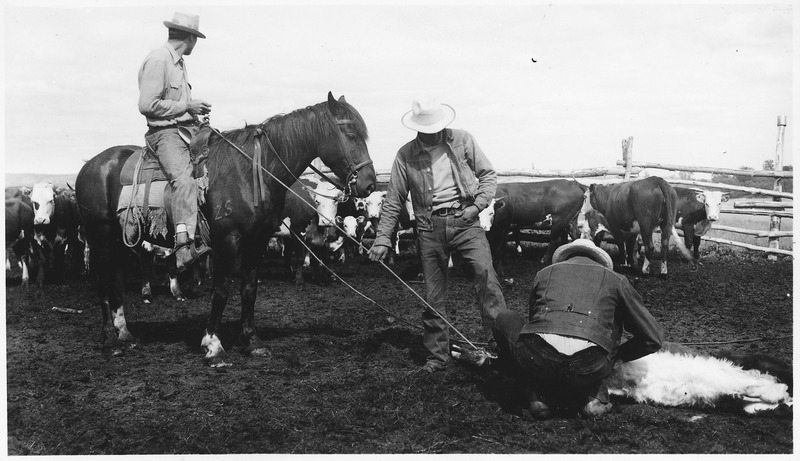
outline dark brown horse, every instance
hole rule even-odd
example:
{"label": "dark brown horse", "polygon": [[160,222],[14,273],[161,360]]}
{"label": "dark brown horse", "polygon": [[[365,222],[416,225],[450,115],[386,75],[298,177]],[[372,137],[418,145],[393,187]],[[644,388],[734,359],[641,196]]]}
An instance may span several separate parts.
{"label": "dark brown horse", "polygon": [[[233,271],[238,260],[241,265],[241,330],[238,341],[246,354],[269,356],[266,344],[255,334],[254,309],[257,287],[257,270],[270,236],[280,223],[287,190],[281,181],[288,187],[318,156],[355,196],[363,197],[374,191],[376,178],[366,144],[367,128],[359,113],[341,97],[338,101],[329,93],[326,102],[273,117],[258,125],[251,125],[210,137],[207,164],[209,182],[207,197],[202,209],[209,223],[213,250],[213,294],[206,332],[201,344],[211,365],[223,365],[224,351],[218,333],[233,279]],[[120,266],[127,252],[116,213],[121,188],[119,176],[124,163],[137,146],[118,146],[107,149],[86,163],[77,177],[76,191],[91,257],[91,269],[97,278],[103,321],[101,343],[104,348],[117,348],[121,342],[136,341],[127,328],[123,307],[123,274]],[[263,193],[259,195],[253,187],[259,176],[250,157],[259,154],[263,168]],[[172,233],[164,241],[152,243],[172,246]]]}

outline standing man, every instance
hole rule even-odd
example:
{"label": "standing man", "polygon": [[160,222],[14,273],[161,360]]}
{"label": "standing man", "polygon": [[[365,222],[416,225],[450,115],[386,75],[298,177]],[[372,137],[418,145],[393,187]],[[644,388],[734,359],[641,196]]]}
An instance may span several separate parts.
{"label": "standing man", "polygon": [[[412,102],[412,109],[401,118],[403,125],[417,132],[417,136],[399,150],[392,168],[390,181],[383,205],[376,238],[369,254],[371,261],[381,261],[391,249],[390,238],[409,192],[416,218],[418,237],[427,301],[435,310],[444,315],[447,284],[447,264],[452,251],[459,253],[471,268],[486,339],[491,339],[491,327],[497,314],[506,307],[501,287],[493,267],[490,249],[478,219],[479,212],[488,206],[496,191],[496,172],[472,136],[467,131],[445,128],[456,118],[453,108],[433,100]],[[444,369],[449,359],[449,332],[446,322],[429,308],[423,312],[423,342],[430,354],[423,370],[430,373]]]}
{"label": "standing man", "polygon": [[[529,322],[515,311],[507,310],[498,314],[493,328],[498,350],[498,362],[527,385],[529,410],[536,419],[547,419],[551,414],[550,405],[557,404],[561,407],[579,409],[584,416],[595,417],[610,411],[608,389],[603,380],[610,375],[616,361],[632,361],[659,350],[663,341],[663,330],[646,308],[641,297],[624,276],[613,272],[613,264],[608,254],[588,240],[580,239],[555,250],[552,265],[540,270],[536,275],[529,302]],[[632,336],[621,344],[623,328]]]}
{"label": "standing man", "polygon": [[146,118],[149,129],[145,136],[146,143],[156,156],[171,186],[172,193],[170,206],[175,227],[175,248],[178,272],[183,271],[198,258],[212,249],[201,242],[197,245],[193,244],[197,225],[198,204],[196,183],[192,175],[193,171],[188,143],[181,135],[179,128],[192,130],[198,123],[198,117],[209,114],[211,105],[202,100],[191,98],[191,86],[188,81],[183,55],[191,55],[199,37],[206,38],[199,30],[199,16],[175,12],[172,21],[163,21],[168,30],[168,41],[161,47],[149,53],[142,64],[138,74],[139,94],[138,109]]}

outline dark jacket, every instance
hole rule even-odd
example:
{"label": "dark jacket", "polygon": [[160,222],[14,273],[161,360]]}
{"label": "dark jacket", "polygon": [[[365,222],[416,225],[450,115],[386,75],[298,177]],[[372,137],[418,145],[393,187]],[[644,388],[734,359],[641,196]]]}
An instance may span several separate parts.
{"label": "dark jacket", "polygon": [[[605,349],[613,358],[624,361],[630,361],[660,350],[663,339],[663,330],[646,308],[641,297],[630,284],[626,277],[607,269],[588,257],[575,256],[567,260],[542,269],[537,273],[529,302],[529,321],[523,328],[520,334],[548,333],[581,338],[591,341]],[[634,336],[620,346],[623,328]]]}
{"label": "dark jacket", "polygon": [[[382,207],[375,245],[391,246],[390,237],[409,192],[411,193],[411,199],[418,229],[425,230],[430,229],[433,195],[433,178],[430,155],[426,151],[417,137],[398,150],[392,169],[390,181]],[[497,184],[497,176],[493,167],[472,136],[467,131],[447,128],[444,136],[450,149],[449,157],[454,168],[454,178],[461,197],[462,208],[475,204],[480,211],[486,208],[495,195]]]}

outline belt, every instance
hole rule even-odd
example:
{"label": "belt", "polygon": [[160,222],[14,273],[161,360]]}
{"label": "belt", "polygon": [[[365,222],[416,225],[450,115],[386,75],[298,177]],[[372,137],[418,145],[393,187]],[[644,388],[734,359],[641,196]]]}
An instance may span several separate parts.
{"label": "belt", "polygon": [[449,208],[441,208],[433,211],[432,214],[434,216],[444,217],[452,215],[456,215],[456,214],[461,212],[461,208],[456,208],[453,207]]}
{"label": "belt", "polygon": [[148,125],[148,134],[156,133],[157,132],[168,129],[176,129],[180,127],[193,127],[197,125],[190,123],[181,123],[177,124],[162,126],[154,126]]}

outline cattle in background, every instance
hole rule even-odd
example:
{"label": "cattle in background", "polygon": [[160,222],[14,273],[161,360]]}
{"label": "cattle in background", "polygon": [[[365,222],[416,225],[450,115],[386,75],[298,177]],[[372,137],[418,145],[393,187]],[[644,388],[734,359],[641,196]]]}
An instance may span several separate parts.
{"label": "cattle in background", "polygon": [[693,255],[695,259],[699,259],[699,246],[702,238],[711,228],[713,223],[719,219],[721,204],[727,201],[729,194],[721,191],[712,191],[692,188],[674,187],[678,197],[676,219],[675,226],[683,230],[685,246],[689,249],[693,249]]}
{"label": "cattle in background", "polygon": [[645,254],[642,269],[642,274],[649,274],[649,265],[654,256],[653,231],[658,226],[661,231],[661,259],[660,276],[667,276],[667,256],[669,252],[669,238],[674,235],[679,249],[690,263],[694,260],[675,230],[674,226],[677,208],[677,194],[673,188],[661,178],[655,176],[640,180],[608,185],[592,184],[586,192],[582,211],[586,213],[595,209],[605,217],[608,228],[619,248],[621,266],[636,267],[636,236],[641,235]]}
{"label": "cattle in background", "polygon": [[[52,273],[56,280],[62,279],[64,275],[64,259],[71,253],[70,249],[77,251],[82,245],[78,237],[78,232],[81,221],[76,200],[74,195],[65,190],[56,190],[51,183],[40,183],[33,186],[30,196],[34,212],[34,237],[44,253],[45,263],[45,269]],[[82,268],[71,267],[69,272],[78,274],[82,272]],[[82,262],[82,258],[69,258],[70,263]]]}
{"label": "cattle in background", "polygon": [[10,271],[9,253],[13,254],[19,263],[22,270],[22,286],[28,288],[30,275],[33,269],[38,269],[37,284],[43,285],[43,270],[39,267],[40,251],[33,238],[34,232],[33,227],[34,214],[32,208],[20,198],[6,198],[5,220],[6,234],[5,238],[6,246],[6,270]]}
{"label": "cattle in background", "polygon": [[[283,239],[284,260],[288,271],[292,274],[295,284],[304,284],[303,270],[304,266],[310,266],[312,279],[319,283],[329,283],[331,279],[330,273],[322,269],[317,258],[327,263],[332,245],[340,239],[333,225],[336,221],[337,205],[342,193],[331,184],[326,181],[302,178],[293,184],[286,195],[283,220],[274,235]],[[310,247],[317,259],[309,254],[303,243]],[[297,238],[303,239],[302,244]]]}
{"label": "cattle in background", "polygon": [[[556,179],[542,181],[498,184],[495,198],[486,209],[482,211],[480,217],[482,227],[486,230],[496,271],[502,275],[502,261],[509,233],[517,233],[522,229],[550,229],[550,240],[547,252],[542,258],[542,262],[549,264],[556,249],[567,242],[569,233],[576,229],[577,218],[582,206],[586,187],[573,180]],[[572,235],[573,240],[578,235]]]}

